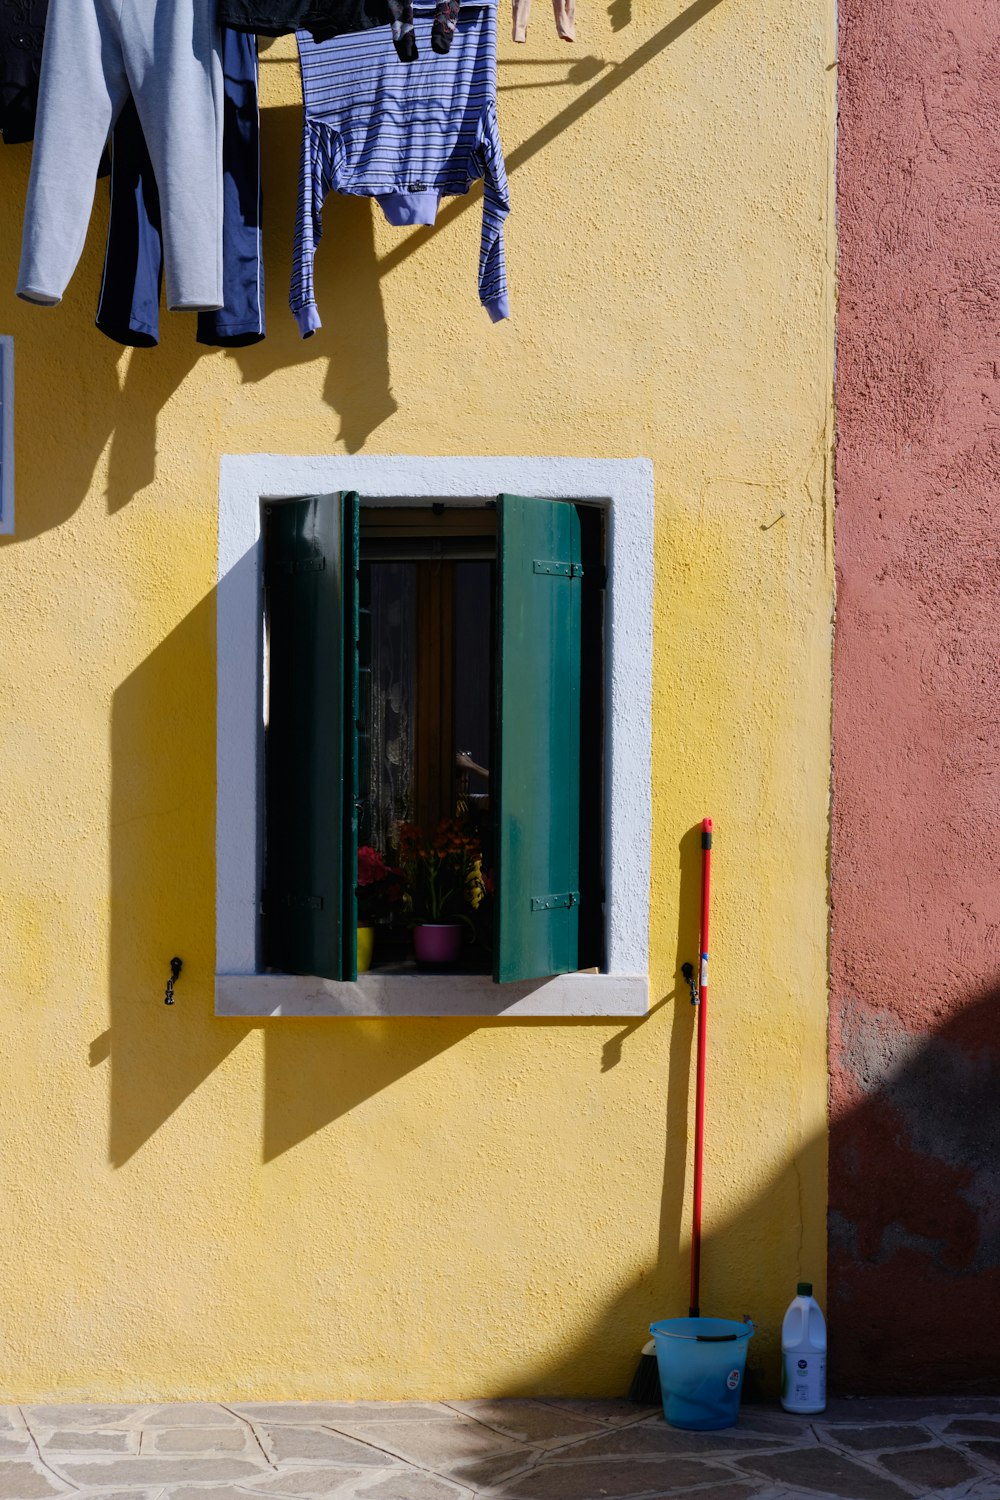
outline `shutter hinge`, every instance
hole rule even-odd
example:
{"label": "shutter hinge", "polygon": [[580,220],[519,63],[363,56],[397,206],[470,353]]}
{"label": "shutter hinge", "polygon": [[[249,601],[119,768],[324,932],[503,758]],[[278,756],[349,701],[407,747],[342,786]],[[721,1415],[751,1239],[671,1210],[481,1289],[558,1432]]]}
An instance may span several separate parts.
{"label": "shutter hinge", "polygon": [[535,912],[562,909],[570,909],[580,904],[580,894],[577,890],[569,892],[531,898],[531,910]]}
{"label": "shutter hinge", "polygon": [[533,563],[533,573],[542,575],[572,578],[579,578],[583,576],[584,569],[581,563],[563,562],[552,560],[543,560],[535,559]]}
{"label": "shutter hinge", "polygon": [[285,892],[277,892],[266,890],[261,895],[261,911],[273,911],[280,908],[287,908],[321,911],[324,905],[323,897],[320,895]]}
{"label": "shutter hinge", "polygon": [[265,565],[265,581],[273,581],[274,577],[282,578],[290,576],[296,573],[325,571],[326,565],[326,559],[323,555],[297,559],[273,559]]}

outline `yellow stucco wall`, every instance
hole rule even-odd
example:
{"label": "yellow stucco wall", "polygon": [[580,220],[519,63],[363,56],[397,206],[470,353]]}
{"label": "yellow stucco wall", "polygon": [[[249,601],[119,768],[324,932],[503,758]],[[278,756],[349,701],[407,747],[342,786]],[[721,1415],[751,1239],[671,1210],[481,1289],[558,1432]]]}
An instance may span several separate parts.
{"label": "yellow stucco wall", "polygon": [[[833,0],[582,1],[579,43],[566,48],[538,5],[526,49],[501,40],[500,105],[514,203],[507,236],[514,320],[493,329],[475,299],[479,202],[448,213],[435,236],[389,230],[362,200],[331,207],[317,277],[324,332],[301,343],[285,306],[298,148],[296,74],[285,42],[264,57],[268,341],[236,355],[200,351],[187,316],[166,316],[160,350],[123,353],[92,329],[105,223],[104,186],[83,263],[59,310],[30,309],[12,297],[28,152],[0,150],[2,316],[17,346],[17,534],[0,548],[0,1214],[0,1387],[5,1398],[404,1397],[506,1393],[618,1393],[627,1385],[649,1318],[687,1311],[690,1007],[674,976],[696,945],[697,821],[710,811],[718,826],[703,1308],[758,1320],[755,1358],[772,1368],[779,1316],[800,1274],[822,1283],[825,1253],[826,971],[832,313]],[[655,467],[657,515],[651,1015],[647,1022],[233,1021],[213,1018],[215,557],[219,458],[223,452],[648,455]],[[172,953],[186,959],[174,1009],[160,1003]]]}

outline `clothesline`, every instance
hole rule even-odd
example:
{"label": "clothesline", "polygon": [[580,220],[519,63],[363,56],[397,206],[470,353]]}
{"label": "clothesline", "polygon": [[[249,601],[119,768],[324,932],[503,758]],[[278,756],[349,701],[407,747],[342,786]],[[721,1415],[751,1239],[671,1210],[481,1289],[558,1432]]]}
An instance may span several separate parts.
{"label": "clothesline", "polygon": [[[111,136],[110,215],[96,326],[119,342],[149,347],[158,341],[160,283],[165,271],[168,308],[198,312],[198,341],[221,346],[254,342],[264,337],[257,35],[297,34],[303,89],[303,133],[290,304],[305,338],[321,327],[313,289],[312,262],[321,232],[323,203],[329,192],[375,197],[391,224],[433,224],[442,197],[465,195],[476,180],[484,181],[479,297],[494,322],[509,315],[502,231],[510,206],[496,111],[496,0],[163,0],[87,0],[71,9],[65,0],[29,0],[41,55],[35,107],[30,74],[0,120],[6,139],[35,139],[25,216],[18,295],[45,306],[58,304],[79,260],[92,207],[95,178]],[[571,41],[574,0],[552,0],[558,34]],[[529,0],[513,0],[514,35],[524,40]],[[0,29],[0,88],[6,57]]]}

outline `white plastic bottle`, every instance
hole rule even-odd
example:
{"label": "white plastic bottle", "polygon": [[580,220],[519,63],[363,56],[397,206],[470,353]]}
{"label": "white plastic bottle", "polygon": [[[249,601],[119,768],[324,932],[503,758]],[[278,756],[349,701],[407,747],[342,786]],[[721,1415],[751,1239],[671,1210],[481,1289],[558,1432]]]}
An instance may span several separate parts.
{"label": "white plastic bottle", "polygon": [[782,1364],[781,1403],[786,1411],[802,1414],[814,1414],[824,1411],[826,1403],[826,1367],[827,1337],[825,1321],[821,1309],[812,1295],[812,1283],[800,1282],[797,1286],[797,1294],[788,1307],[782,1326]]}

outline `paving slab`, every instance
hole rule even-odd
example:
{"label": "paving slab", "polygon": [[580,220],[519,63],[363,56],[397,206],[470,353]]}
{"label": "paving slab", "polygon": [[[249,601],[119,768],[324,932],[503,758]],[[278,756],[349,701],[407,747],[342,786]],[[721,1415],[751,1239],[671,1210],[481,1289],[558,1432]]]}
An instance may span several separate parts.
{"label": "paving slab", "polygon": [[368,1402],[330,1401],[332,1402],[231,1403],[230,1410],[256,1423],[283,1424],[292,1425],[374,1421],[416,1421],[453,1418],[454,1413],[445,1403],[429,1402]]}
{"label": "paving slab", "polygon": [[679,1455],[728,1452],[739,1453],[754,1450],[773,1450],[782,1446],[778,1438],[744,1434],[736,1428],[706,1433],[677,1430],[661,1419],[658,1425],[642,1425],[608,1431],[597,1437],[586,1439],[546,1456],[552,1461],[585,1458],[621,1458],[675,1454]]}
{"label": "paving slab", "polygon": [[359,1466],[385,1466],[390,1460],[386,1453],[376,1443],[361,1441],[328,1428],[308,1426],[267,1426],[262,1424],[259,1429],[269,1456],[278,1464],[308,1460]]}
{"label": "paving slab", "polygon": [[[260,1491],[235,1485],[217,1484],[208,1489],[195,1485],[183,1485],[156,1492],[166,1500],[253,1500],[253,1496],[259,1496]],[[106,1491],[94,1492],[94,1500],[105,1500]],[[118,1492],[122,1500],[126,1500],[126,1496],[142,1492]]]}
{"label": "paving slab", "polygon": [[6,1430],[0,1434],[0,1456],[7,1455],[22,1455],[32,1450],[31,1438],[27,1431],[22,1429],[21,1433],[14,1430]]}
{"label": "paving slab", "polygon": [[648,1410],[624,1399],[602,1398],[571,1398],[539,1397],[534,1399],[538,1403],[589,1420],[595,1420],[605,1423],[625,1425],[641,1421],[649,1415]]}
{"label": "paving slab", "polygon": [[447,1478],[465,1487],[466,1493],[490,1495],[496,1490],[502,1490],[505,1481],[519,1476],[533,1467],[538,1456],[533,1450],[521,1449],[512,1449],[506,1455],[476,1460],[465,1460],[452,1464],[447,1471]]}
{"label": "paving slab", "polygon": [[468,1500],[469,1490],[451,1483],[436,1475],[412,1470],[406,1473],[383,1478],[370,1485],[366,1483],[352,1491],[352,1500]]}
{"label": "paving slab", "polygon": [[235,1427],[196,1426],[172,1428],[153,1428],[143,1432],[142,1454],[196,1454],[209,1453],[220,1456],[233,1453],[252,1455],[257,1460],[261,1455],[251,1428],[239,1422]]}
{"label": "paving slab", "polygon": [[35,1434],[39,1448],[44,1455],[94,1453],[115,1454],[137,1452],[139,1447],[140,1432],[126,1429],[114,1430],[87,1430],[63,1429],[46,1434],[40,1431]]}
{"label": "paving slab", "polygon": [[1000,1472],[1000,1443],[983,1440],[964,1441],[962,1445],[965,1451],[974,1454],[978,1460],[986,1462],[991,1468]]}
{"label": "paving slab", "polygon": [[[350,1468],[314,1466],[295,1471],[285,1471],[266,1481],[254,1485],[255,1492],[270,1495],[278,1494],[319,1500],[328,1495],[340,1495],[349,1490],[363,1477],[364,1471]],[[214,1492],[201,1491],[206,1500],[215,1500]]]}
{"label": "paving slab", "polygon": [[68,1494],[70,1486],[58,1482],[51,1476],[28,1462],[0,1461],[0,1500],[45,1500],[51,1496]]}
{"label": "paving slab", "polygon": [[515,1441],[470,1418],[451,1412],[449,1420],[433,1420],[421,1423],[365,1423],[337,1424],[337,1430],[361,1439],[374,1447],[418,1466],[440,1472],[466,1460],[506,1454],[521,1447]]}
{"label": "paving slab", "polygon": [[754,1406],[742,1408],[734,1431],[755,1435],[772,1435],[787,1441],[809,1445],[815,1444],[818,1440],[812,1419],[805,1419],[794,1416],[776,1408],[770,1409]]}
{"label": "paving slab", "polygon": [[[129,1488],[113,1490],[102,1489],[97,1491],[79,1490],[73,1492],[73,1500],[157,1500],[167,1492],[158,1488],[146,1489],[135,1489]],[[209,1492],[212,1500],[218,1500],[219,1490],[213,1489]],[[206,1491],[198,1488],[197,1493],[201,1500],[206,1500]],[[240,1500],[249,1500],[249,1492],[243,1492]]]}
{"label": "paving slab", "polygon": [[555,1407],[528,1400],[483,1400],[449,1402],[453,1410],[469,1417],[506,1437],[542,1448],[580,1439],[608,1429],[609,1425],[594,1417],[587,1417]]}
{"label": "paving slab", "polygon": [[772,1481],[783,1485],[794,1493],[796,1489],[809,1493],[820,1492],[839,1497],[843,1500],[900,1500],[912,1492],[890,1479],[838,1453],[818,1448],[742,1458],[736,1460],[738,1468],[759,1473]]}
{"label": "paving slab", "polygon": [[924,1488],[932,1488],[936,1493],[975,1478],[981,1472],[958,1451],[944,1446],[938,1446],[933,1448],[882,1455],[880,1459],[881,1466],[900,1479]]}
{"label": "paving slab", "polygon": [[67,1404],[63,1405],[35,1405],[21,1407],[28,1428],[63,1429],[68,1427],[79,1428],[116,1428],[126,1425],[134,1425],[135,1420],[146,1415],[148,1408],[136,1405]]}
{"label": "paving slab", "polygon": [[688,1488],[726,1481],[729,1492],[723,1500],[745,1500],[750,1492],[747,1486],[734,1483],[732,1475],[717,1466],[689,1459],[661,1460],[640,1459],[625,1463],[585,1463],[538,1466],[526,1474],[504,1483],[502,1490],[504,1500],[567,1500],[630,1500],[637,1497],[674,1495]]}
{"label": "paving slab", "polygon": [[143,1427],[168,1427],[173,1428],[197,1426],[222,1427],[242,1427],[241,1419],[226,1406],[214,1403],[171,1403],[151,1408],[143,1414],[142,1423]]}
{"label": "paving slab", "polygon": [[887,1424],[877,1423],[860,1427],[825,1426],[822,1431],[836,1444],[857,1451],[871,1452],[896,1448],[913,1447],[936,1441],[928,1429],[912,1424]]}
{"label": "paving slab", "polygon": [[133,1457],[129,1456],[102,1463],[85,1463],[74,1460],[60,1460],[58,1470],[79,1487],[164,1485],[188,1481],[242,1481],[271,1473],[263,1461],[255,1463],[235,1459],[201,1458]]}
{"label": "paving slab", "polygon": [[1000,1439],[1000,1420],[990,1419],[973,1419],[965,1418],[949,1422],[944,1431],[949,1434]]}

